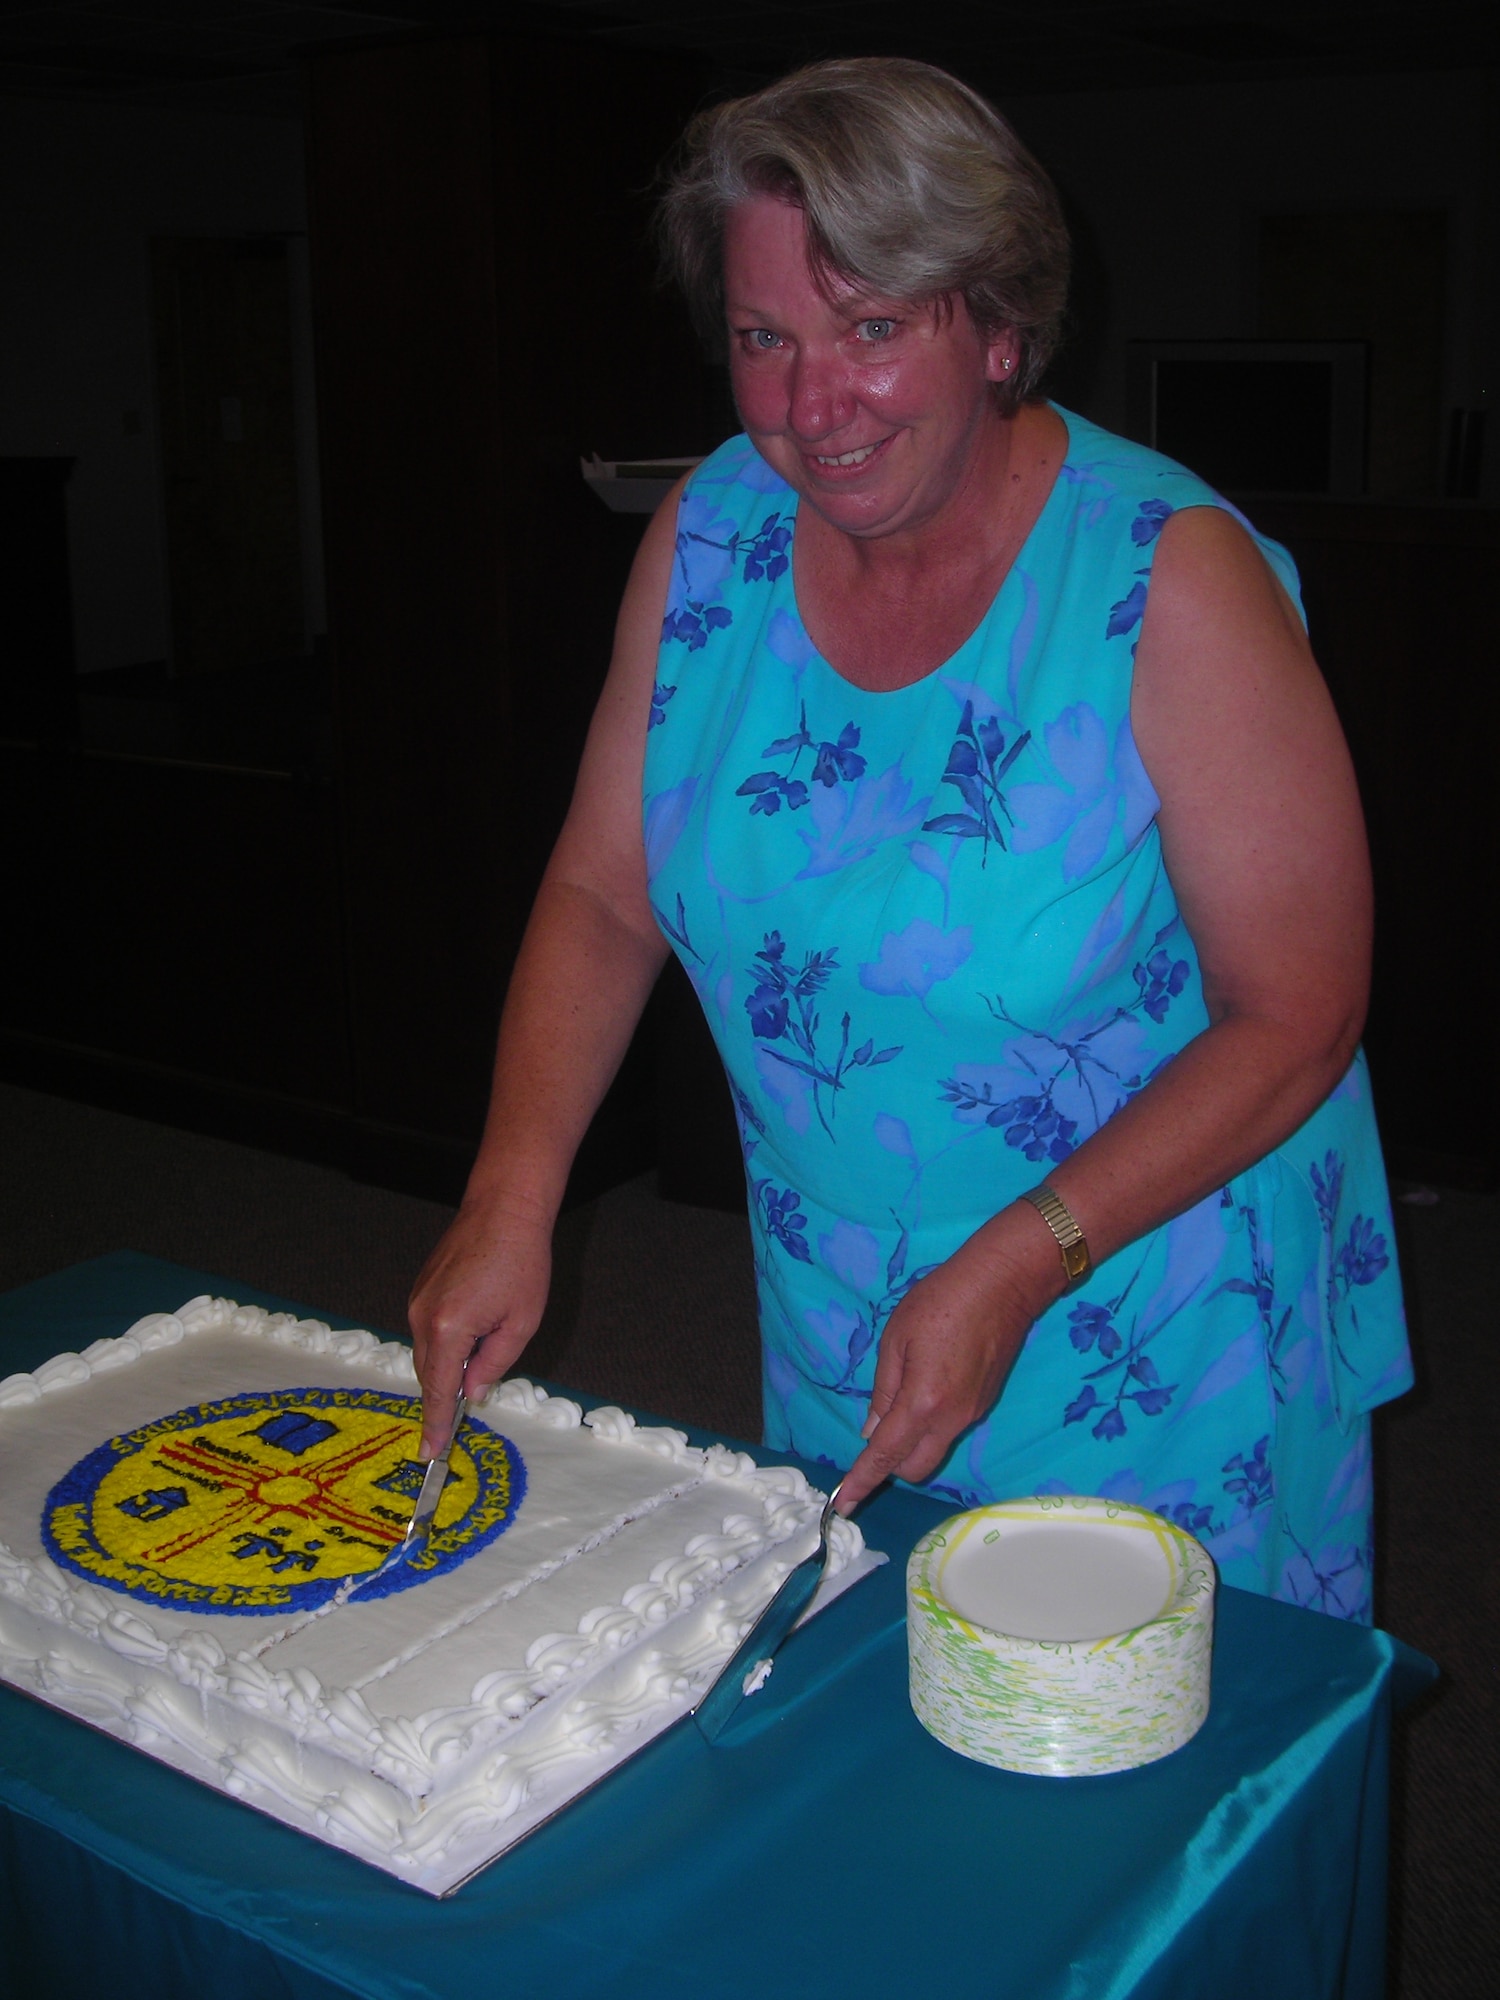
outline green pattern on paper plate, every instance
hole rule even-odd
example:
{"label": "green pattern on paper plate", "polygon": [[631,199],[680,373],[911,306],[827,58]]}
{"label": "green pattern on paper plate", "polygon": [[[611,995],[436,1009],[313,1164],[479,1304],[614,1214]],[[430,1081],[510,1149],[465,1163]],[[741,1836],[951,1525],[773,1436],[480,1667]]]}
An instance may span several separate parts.
{"label": "green pattern on paper plate", "polygon": [[[1048,1775],[1102,1774],[1152,1762],[1178,1748],[1198,1730],[1208,1711],[1215,1580],[1212,1562],[1199,1543],[1169,1521],[1140,1507],[1085,1496],[1047,1496],[1000,1503],[949,1519],[917,1545],[908,1565],[908,1624],[911,1702],[918,1719],[941,1741],[968,1757],[1005,1769]],[[941,1571],[967,1537],[1008,1524],[1038,1524],[1049,1521],[1109,1522],[1125,1533],[1150,1533],[1167,1557],[1171,1582],[1162,1613],[1131,1631],[1091,1641],[1035,1640],[994,1632],[961,1616],[942,1596]]]}

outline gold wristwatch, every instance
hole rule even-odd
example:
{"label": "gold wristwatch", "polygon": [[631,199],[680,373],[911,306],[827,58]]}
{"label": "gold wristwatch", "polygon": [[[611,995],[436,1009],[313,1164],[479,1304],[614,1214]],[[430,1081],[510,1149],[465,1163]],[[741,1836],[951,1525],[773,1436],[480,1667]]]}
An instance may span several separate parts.
{"label": "gold wristwatch", "polygon": [[1045,1183],[1021,1196],[1037,1210],[1057,1241],[1070,1289],[1083,1282],[1092,1270],[1092,1261],[1083,1231],[1067,1207],[1051,1187]]}

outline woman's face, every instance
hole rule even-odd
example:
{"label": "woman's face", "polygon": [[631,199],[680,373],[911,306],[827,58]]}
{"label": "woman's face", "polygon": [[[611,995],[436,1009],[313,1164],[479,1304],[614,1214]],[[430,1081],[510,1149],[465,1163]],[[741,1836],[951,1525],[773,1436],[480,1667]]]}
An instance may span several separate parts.
{"label": "woman's face", "polygon": [[855,536],[872,537],[921,528],[955,498],[975,470],[1000,421],[990,385],[1004,379],[1018,348],[1009,333],[990,341],[977,330],[961,298],[952,299],[952,313],[873,296],[837,283],[828,297],[814,281],[807,260],[802,210],[778,198],[758,197],[729,212],[724,248],[732,384],[741,420],[761,455],[831,524]]}

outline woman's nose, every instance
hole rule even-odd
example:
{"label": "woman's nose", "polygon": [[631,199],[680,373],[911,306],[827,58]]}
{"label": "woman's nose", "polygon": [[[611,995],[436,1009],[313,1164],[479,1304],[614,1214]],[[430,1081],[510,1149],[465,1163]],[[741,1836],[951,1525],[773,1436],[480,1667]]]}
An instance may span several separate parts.
{"label": "woman's nose", "polygon": [[791,387],[789,417],[791,428],[798,437],[811,441],[820,439],[847,422],[853,410],[853,400],[837,358],[804,351],[797,356]]}

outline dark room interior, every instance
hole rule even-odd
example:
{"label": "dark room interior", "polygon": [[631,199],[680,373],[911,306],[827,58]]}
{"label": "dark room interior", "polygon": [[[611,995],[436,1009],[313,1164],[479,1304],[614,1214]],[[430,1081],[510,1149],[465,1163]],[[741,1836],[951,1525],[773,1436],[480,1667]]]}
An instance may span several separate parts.
{"label": "dark room interior", "polygon": [[[1497,1929],[1495,1507],[1487,1429],[1500,1120],[1481,937],[1493,879],[1500,479],[1500,13],[1443,0],[1413,10],[1385,0],[1057,0],[1057,4],[803,0],[712,13],[663,0],[389,0],[382,6],[70,0],[0,10],[0,566],[0,724],[8,975],[0,989],[0,1289],[115,1249],[143,1250],[398,1331],[407,1287],[459,1198],[483,1119],[496,1020],[526,912],[562,817],[644,514],[606,508],[580,463],[698,459],[736,427],[726,378],[657,281],[646,229],[657,166],[692,111],[824,54],[899,53],[943,64],[995,99],[1058,182],[1076,244],[1072,330],[1047,387],[1061,405],[1198,465],[1298,562],[1312,637],[1352,749],[1371,840],[1379,914],[1368,1045],[1412,1308],[1419,1388],[1381,1415],[1381,1624],[1437,1659],[1444,1680],[1396,1730],[1390,1991],[1396,2000],[1477,2000],[1493,1990]],[[760,1435],[755,1324],[742,1172],[724,1077],[685,978],[670,965],[575,1168],[538,1373],[737,1435]],[[1258,393],[1271,367],[1289,433],[1217,420]],[[1432,1016],[1439,995],[1480,1011],[1434,1062]]]}

